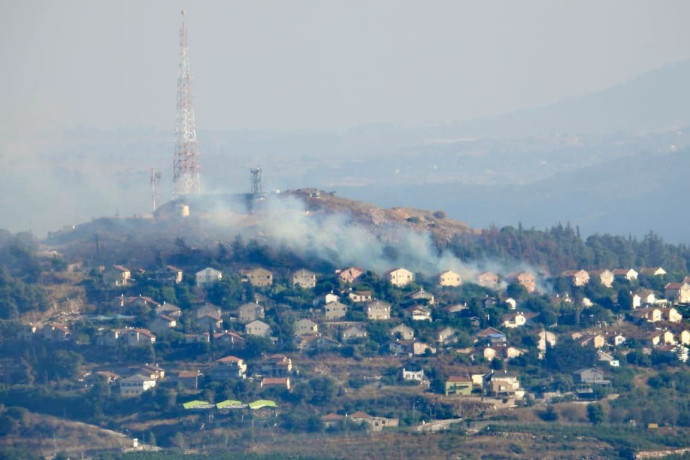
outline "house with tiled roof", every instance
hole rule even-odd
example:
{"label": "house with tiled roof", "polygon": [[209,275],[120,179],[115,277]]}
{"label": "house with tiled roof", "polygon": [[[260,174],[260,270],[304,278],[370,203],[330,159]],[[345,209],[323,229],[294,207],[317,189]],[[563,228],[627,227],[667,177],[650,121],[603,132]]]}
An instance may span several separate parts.
{"label": "house with tiled roof", "polygon": [[321,417],[322,422],[323,422],[325,427],[327,428],[331,428],[341,423],[345,420],[345,417],[341,415],[333,413],[331,413]]}
{"label": "house with tiled roof", "polygon": [[241,272],[245,277],[250,284],[255,287],[270,287],[273,283],[273,273],[269,270],[261,267],[257,268],[241,270]]}
{"label": "house with tiled roof", "polygon": [[348,296],[352,301],[356,303],[369,302],[373,299],[373,292],[370,290],[356,290],[348,292]]}
{"label": "house with tiled roof", "polygon": [[456,303],[443,308],[443,311],[447,313],[452,315],[456,315],[464,311],[469,310],[469,308],[466,303]]}
{"label": "house with tiled roof", "polygon": [[589,346],[598,349],[606,345],[606,337],[603,333],[588,331],[582,332],[575,332],[571,334],[572,339],[579,343],[582,347]]}
{"label": "house with tiled roof", "polygon": [[494,372],[492,372],[486,375],[484,380],[488,390],[496,395],[502,395],[515,396],[516,399],[522,399],[524,392],[520,387],[520,383],[517,375],[513,373],[505,371],[501,372],[500,371]]}
{"label": "house with tiled roof", "polygon": [[637,280],[638,276],[638,272],[631,268],[629,269],[617,269],[613,270],[614,278],[621,280],[633,281]]}
{"label": "house with tiled roof", "polygon": [[250,303],[245,303],[238,307],[238,318],[241,323],[248,323],[265,317],[265,308],[256,302],[248,302]]}
{"label": "house with tiled roof", "polygon": [[324,318],[327,320],[336,320],[343,319],[347,314],[348,306],[338,301],[334,301],[329,303],[324,306]]}
{"label": "house with tiled roof", "polygon": [[360,325],[356,325],[346,328],[342,333],[342,340],[347,341],[364,338],[368,336],[366,329]]}
{"label": "house with tiled roof", "polygon": [[433,294],[421,288],[420,289],[409,294],[406,297],[408,303],[422,304],[432,306],[435,302],[435,298]]}
{"label": "house with tiled roof", "polygon": [[462,279],[460,274],[451,270],[446,270],[438,275],[438,285],[441,287],[457,287],[462,285]]}
{"label": "house with tiled roof", "polygon": [[365,312],[369,320],[389,320],[391,313],[391,304],[385,301],[380,300],[376,300],[366,305]]}
{"label": "house with tiled roof", "polygon": [[147,329],[139,328],[128,328],[121,331],[121,336],[126,346],[132,346],[130,347],[151,345],[156,342],[156,336],[152,332]]}
{"label": "house with tiled roof", "polygon": [[573,375],[575,383],[580,384],[587,384],[606,385],[610,384],[610,380],[604,378],[604,373],[601,369],[594,367],[590,368],[586,368],[575,371]]}
{"label": "house with tiled roof", "polygon": [[293,328],[295,336],[301,336],[318,332],[318,324],[311,320],[307,319],[300,319],[294,323]]}
{"label": "house with tiled roof", "polygon": [[664,294],[666,298],[674,302],[679,303],[690,303],[690,283],[684,282],[682,283],[668,283],[664,288]]}
{"label": "house with tiled roof", "polygon": [[340,297],[332,291],[331,292],[317,297],[313,302],[314,307],[318,307],[323,306],[332,302],[336,302],[340,301]]}
{"label": "house with tiled roof", "polygon": [[209,370],[209,375],[216,380],[243,379],[246,377],[247,365],[243,359],[229,355],[217,360],[214,367]]}
{"label": "house with tiled roof", "polygon": [[436,332],[436,340],[438,343],[445,344],[449,343],[456,333],[456,330],[452,327],[448,326],[441,329]]}
{"label": "house with tiled roof", "polygon": [[150,330],[155,334],[162,335],[168,332],[177,326],[177,320],[171,317],[164,314],[160,314],[150,321],[148,325]]}
{"label": "house with tiled roof", "polygon": [[201,372],[198,370],[183,370],[178,372],[177,380],[185,389],[194,391],[198,389],[198,381],[201,376]]}
{"label": "house with tiled roof", "polygon": [[177,306],[173,304],[168,303],[164,303],[156,307],[156,315],[165,315],[177,319],[181,318],[181,309]]}
{"label": "house with tiled roof", "polygon": [[636,309],[633,313],[634,317],[650,322],[655,322],[666,321],[672,323],[678,323],[682,321],[682,314],[672,307],[668,308],[652,307]]}
{"label": "house with tiled roof", "polygon": [[256,320],[249,323],[245,326],[247,336],[248,335],[263,337],[269,337],[271,333],[271,327],[266,323],[260,320]]}
{"label": "house with tiled roof", "polygon": [[286,376],[292,373],[293,369],[292,359],[284,355],[277,354],[266,357],[262,360],[260,365],[261,373],[268,376]]}
{"label": "house with tiled roof", "polygon": [[427,307],[419,305],[408,307],[408,308],[404,310],[404,316],[414,321],[432,321],[431,313],[431,309]]}
{"label": "house with tiled roof", "polygon": [[445,396],[453,395],[470,396],[473,388],[473,381],[469,375],[455,375],[447,378],[444,385],[445,387]]}
{"label": "house with tiled roof", "polygon": [[396,326],[390,330],[390,334],[394,337],[397,337],[404,340],[409,340],[413,339],[415,334],[414,329],[410,327],[403,324],[399,324],[401,325]]}
{"label": "house with tiled roof", "polygon": [[316,285],[316,274],[310,270],[304,269],[300,269],[294,272],[293,272],[290,278],[290,281],[293,287],[300,287],[306,289],[313,289]]}
{"label": "house with tiled roof", "polygon": [[355,282],[359,277],[366,272],[361,268],[352,266],[354,267],[348,267],[348,268],[336,271],[337,276],[341,282],[347,284],[351,284]]}
{"label": "house with tiled roof", "polygon": [[590,276],[588,272],[584,270],[567,270],[562,272],[561,276],[569,281],[572,286],[579,287],[587,285],[589,282]]}
{"label": "house with tiled roof", "polygon": [[413,355],[418,356],[425,355],[429,353],[432,354],[436,354],[436,348],[428,344],[423,342],[415,341],[412,346],[412,351]]}
{"label": "house with tiled roof", "polygon": [[183,270],[177,267],[170,265],[165,266],[165,267],[146,273],[147,279],[156,283],[167,285],[172,285],[181,283],[183,278]]}
{"label": "house with tiled roof", "polygon": [[633,308],[635,309],[639,308],[644,305],[654,305],[656,301],[656,296],[654,291],[647,289],[639,289],[632,294]]}
{"label": "house with tiled roof", "polygon": [[477,278],[477,285],[484,287],[491,289],[497,289],[499,282],[499,276],[495,273],[486,271],[479,274]]}
{"label": "house with tiled roof", "polygon": [[502,315],[501,319],[503,327],[510,328],[515,328],[524,326],[527,322],[530,316],[522,312],[513,312]]}
{"label": "house with tiled roof", "polygon": [[512,273],[506,276],[505,281],[510,284],[516,283],[524,287],[528,293],[533,293],[536,289],[536,279],[534,275],[525,271],[520,272]]}
{"label": "house with tiled roof", "polygon": [[205,331],[217,331],[222,330],[222,318],[218,315],[211,313],[207,313],[197,318],[196,323],[195,323],[198,330]]}
{"label": "house with tiled roof", "polygon": [[120,265],[116,264],[109,268],[104,271],[102,277],[104,284],[119,287],[124,287],[128,285],[130,281],[131,277],[131,271],[127,267]]}
{"label": "house with tiled roof", "polygon": [[646,267],[640,268],[639,273],[639,274],[647,276],[664,276],[668,273],[663,269],[663,267],[658,266],[656,267]]}
{"label": "house with tiled roof", "polygon": [[214,334],[214,343],[219,346],[224,347],[240,349],[245,347],[246,341],[242,336],[234,332],[230,331],[222,331]]}
{"label": "house with tiled roof", "polygon": [[505,333],[493,327],[489,327],[479,332],[476,336],[477,340],[485,340],[492,344],[501,343],[506,343],[507,338]]}
{"label": "house with tiled roof", "polygon": [[590,279],[597,279],[603,287],[611,288],[615,277],[613,271],[606,269],[600,269],[596,270],[589,270]]}
{"label": "house with tiled roof", "polygon": [[408,285],[413,282],[415,278],[414,273],[404,268],[395,268],[385,273],[385,279],[392,285],[396,287],[404,287]]}
{"label": "house with tiled roof", "polygon": [[128,397],[137,396],[150,389],[156,387],[156,380],[139,374],[134,375],[121,379],[119,383],[121,396]]}
{"label": "house with tiled roof", "polygon": [[290,390],[291,386],[290,377],[264,377],[261,382],[261,388],[280,388]]}
{"label": "house with tiled roof", "polygon": [[196,286],[202,287],[207,285],[222,280],[222,272],[211,267],[207,267],[195,273]]}

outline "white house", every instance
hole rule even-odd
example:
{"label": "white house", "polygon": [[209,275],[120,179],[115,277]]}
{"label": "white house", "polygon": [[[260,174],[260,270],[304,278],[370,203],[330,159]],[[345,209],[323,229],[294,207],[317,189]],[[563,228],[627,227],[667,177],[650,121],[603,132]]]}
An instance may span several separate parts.
{"label": "white house", "polygon": [[264,337],[269,337],[271,333],[271,329],[269,325],[264,322],[259,320],[256,320],[249,323],[245,326],[246,334],[255,336]]}
{"label": "white house", "polygon": [[318,331],[318,326],[315,322],[308,319],[302,319],[294,323],[294,331],[295,335],[300,336],[308,334],[317,333]]}
{"label": "white house", "polygon": [[457,287],[462,285],[462,280],[460,274],[450,270],[448,270],[443,272],[438,275],[438,282],[439,286],[444,287]]}
{"label": "white house", "polygon": [[414,273],[404,268],[396,268],[386,273],[386,277],[389,282],[394,286],[399,287],[404,287],[413,282],[414,280]]}
{"label": "white house", "polygon": [[527,321],[527,316],[521,312],[517,312],[515,313],[509,313],[502,316],[503,326],[509,328],[515,328],[520,327],[525,325]]}
{"label": "white house", "polygon": [[122,396],[130,397],[131,396],[137,396],[150,389],[156,387],[156,379],[148,376],[144,376],[139,374],[134,375],[120,380],[120,392]]}
{"label": "white house", "polygon": [[402,371],[402,376],[404,381],[411,381],[422,382],[424,379],[424,371],[422,370],[414,371],[403,368]]}
{"label": "white house", "polygon": [[222,272],[221,271],[208,267],[195,273],[196,281],[196,285],[200,287],[218,281],[222,280]]}
{"label": "white house", "polygon": [[324,307],[324,316],[326,320],[336,320],[341,319],[345,317],[347,313],[347,305],[337,301],[328,303]]}
{"label": "white house", "polygon": [[401,339],[406,340],[410,340],[414,338],[414,329],[410,327],[403,324],[401,324],[391,329],[391,335],[395,336],[399,335]]}

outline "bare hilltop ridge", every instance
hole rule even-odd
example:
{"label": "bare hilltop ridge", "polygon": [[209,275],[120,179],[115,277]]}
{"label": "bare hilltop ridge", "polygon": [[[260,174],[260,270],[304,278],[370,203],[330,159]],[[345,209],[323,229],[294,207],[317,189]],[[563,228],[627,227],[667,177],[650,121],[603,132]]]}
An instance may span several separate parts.
{"label": "bare hilltop ridge", "polygon": [[333,193],[327,193],[314,189],[298,189],[287,194],[301,198],[307,204],[308,210],[313,212],[340,213],[350,215],[358,224],[367,226],[373,229],[394,225],[405,226],[417,231],[430,231],[436,240],[449,240],[454,234],[475,233],[480,233],[465,223],[447,217],[444,211],[435,211],[423,210],[407,207],[396,207],[385,209],[372,204],[337,196]]}
{"label": "bare hilltop ridge", "polygon": [[191,196],[165,203],[153,214],[128,217],[115,216],[95,218],[91,221],[50,233],[45,241],[47,245],[75,255],[86,257],[118,247],[118,251],[127,250],[144,258],[151,255],[152,246],[162,249],[182,240],[196,247],[205,247],[231,241],[239,235],[248,239],[265,239],[292,226],[295,232],[323,234],[345,231],[345,227],[354,227],[383,241],[395,241],[395,230],[427,234],[436,242],[448,242],[456,235],[481,233],[464,223],[447,217],[444,211],[431,211],[404,207],[382,208],[373,204],[338,196],[334,193],[311,188],[305,188],[254,196],[250,194],[207,195]]}

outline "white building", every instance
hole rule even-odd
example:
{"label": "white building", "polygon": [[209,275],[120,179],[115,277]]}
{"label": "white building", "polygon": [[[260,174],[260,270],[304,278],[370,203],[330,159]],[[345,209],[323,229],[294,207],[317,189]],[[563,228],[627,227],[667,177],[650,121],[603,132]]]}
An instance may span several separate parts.
{"label": "white building", "polygon": [[196,285],[200,287],[213,282],[220,281],[222,278],[222,273],[221,271],[208,267],[200,271],[195,274],[196,278]]}
{"label": "white building", "polygon": [[150,389],[156,387],[156,380],[150,377],[137,374],[120,380],[120,391],[122,396],[130,397],[131,396],[137,396]]}

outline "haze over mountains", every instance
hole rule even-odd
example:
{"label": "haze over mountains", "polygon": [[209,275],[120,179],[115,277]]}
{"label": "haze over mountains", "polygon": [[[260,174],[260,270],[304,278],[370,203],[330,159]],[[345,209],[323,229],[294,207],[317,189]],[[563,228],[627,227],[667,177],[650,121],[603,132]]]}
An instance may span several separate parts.
{"label": "haze over mountains", "polygon": [[[608,90],[547,106],[484,119],[416,127],[365,125],[343,132],[209,132],[199,129],[203,185],[207,192],[246,192],[249,188],[249,167],[263,166],[265,189],[315,187],[335,191],[341,195],[386,206],[408,206],[446,211],[448,215],[476,227],[515,225],[543,227],[567,221],[580,226],[584,234],[608,232],[641,235],[651,229],[673,242],[690,242],[687,231],[690,216],[680,211],[687,188],[685,177],[690,165],[688,127],[690,123],[690,60],[648,72]],[[141,128],[115,132],[77,128],[39,146],[35,156],[0,171],[0,179],[15,195],[0,197],[0,211],[6,216],[2,226],[14,231],[31,229],[38,234],[103,215],[144,213],[150,210],[149,168],[153,166],[163,172],[163,197],[168,196],[172,165],[172,132]]]}
{"label": "haze over mountains", "polygon": [[546,136],[561,133],[566,133],[582,135],[612,135],[620,132],[631,133],[640,133],[678,129],[690,125],[690,92],[687,87],[687,83],[690,79],[690,61],[683,61],[652,70],[606,90],[563,101],[543,107],[527,109],[514,113],[462,123],[458,127],[461,132],[483,137],[502,137]]}

